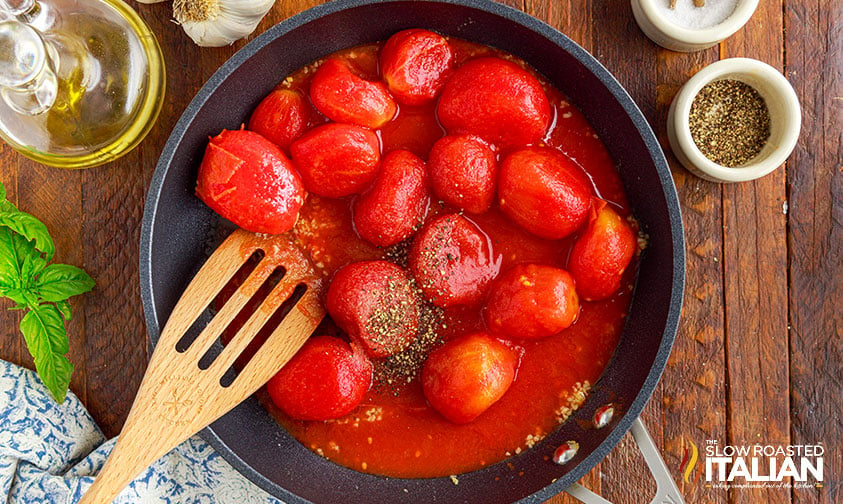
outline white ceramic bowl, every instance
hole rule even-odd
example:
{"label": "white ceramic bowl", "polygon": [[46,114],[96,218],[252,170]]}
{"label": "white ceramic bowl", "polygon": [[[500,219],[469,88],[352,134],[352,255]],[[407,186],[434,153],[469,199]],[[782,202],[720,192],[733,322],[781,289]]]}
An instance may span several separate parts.
{"label": "white ceramic bowl", "polygon": [[[684,84],[675,97],[669,109],[667,129],[669,141],[673,152],[683,165],[695,174],[705,179],[720,182],[736,182],[752,180],[763,176],[773,171],[785,161],[795,147],[801,127],[801,108],[797,97],[791,85],[779,71],[767,64],[754,59],[744,58],[731,58],[714,63],[701,70]],[[725,167],[710,160],[700,151],[692,138],[689,123],[689,115],[693,101],[702,88],[710,82],[727,79],[739,80],[755,88],[766,103],[770,116],[770,137],[760,152],[752,159],[737,167]]]}
{"label": "white ceramic bowl", "polygon": [[758,6],[758,0],[738,0],[735,10],[723,21],[715,26],[699,29],[691,29],[676,24],[663,15],[664,5],[669,0],[631,0],[633,15],[641,30],[655,43],[668,49],[684,52],[698,51],[712,46],[729,37],[742,27],[750,18]]}

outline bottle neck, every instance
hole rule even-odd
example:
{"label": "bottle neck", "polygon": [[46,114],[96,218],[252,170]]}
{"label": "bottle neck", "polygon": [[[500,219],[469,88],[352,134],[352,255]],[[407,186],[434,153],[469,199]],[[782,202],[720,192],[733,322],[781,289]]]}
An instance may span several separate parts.
{"label": "bottle neck", "polygon": [[[51,62],[45,42],[36,30],[15,18],[8,18],[0,22],[0,95],[9,107],[18,113],[32,115],[43,113],[53,105],[57,96],[58,80],[51,66],[57,62]],[[8,0],[0,0],[0,6],[8,4]]]}
{"label": "bottle neck", "polygon": [[7,18],[20,16],[24,16],[38,8],[38,2],[35,0],[0,0],[0,20]]}

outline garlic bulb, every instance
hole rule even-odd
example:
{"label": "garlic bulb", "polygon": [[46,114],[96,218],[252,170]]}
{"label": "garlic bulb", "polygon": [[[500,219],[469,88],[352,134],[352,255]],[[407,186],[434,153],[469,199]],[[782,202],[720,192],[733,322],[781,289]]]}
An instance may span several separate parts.
{"label": "garlic bulb", "polygon": [[248,35],[254,31],[260,21],[271,8],[275,0],[174,0],[173,7],[173,14],[175,19],[195,43],[204,47],[217,47],[231,44],[235,41]]}

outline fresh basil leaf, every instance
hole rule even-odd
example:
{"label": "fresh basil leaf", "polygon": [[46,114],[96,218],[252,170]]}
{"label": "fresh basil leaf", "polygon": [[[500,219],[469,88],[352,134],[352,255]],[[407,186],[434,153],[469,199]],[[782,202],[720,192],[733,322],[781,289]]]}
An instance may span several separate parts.
{"label": "fresh basil leaf", "polygon": [[69,350],[69,343],[64,322],[71,319],[71,310],[67,298],[90,290],[95,282],[82,270],[73,266],[60,264],[48,265],[55,252],[54,244],[45,225],[32,215],[19,211],[6,198],[5,188],[0,182],[0,294],[11,299],[17,305],[11,309],[29,309],[21,320],[20,328],[30,352],[34,358],[37,372],[57,402],[62,403],[67,394],[73,367],[66,355]]}
{"label": "fresh basil leaf", "polygon": [[56,302],[56,306],[58,310],[59,310],[65,321],[70,321],[72,317],[71,307],[67,300],[64,300]]}
{"label": "fresh basil leaf", "polygon": [[0,227],[0,288],[4,287],[8,289],[33,289],[35,277],[46,265],[46,261],[40,252],[34,248],[33,244],[22,235],[18,234],[6,227]]}
{"label": "fresh basil leaf", "polygon": [[73,296],[90,291],[94,287],[95,282],[86,272],[79,268],[71,265],[63,264],[50,264],[43,269],[35,282],[35,289],[44,301],[53,302],[61,301]]}
{"label": "fresh basil leaf", "polygon": [[39,375],[58,404],[62,404],[66,398],[74,366],[65,355],[55,354],[51,354],[48,359],[42,362],[40,368],[36,360],[36,369]]}
{"label": "fresh basil leaf", "polygon": [[12,203],[7,200],[7,196],[6,192],[5,187],[1,182],[0,184],[0,212],[17,211],[17,209]]}
{"label": "fresh basil leaf", "polygon": [[61,315],[57,308],[51,304],[41,304],[31,308],[21,321],[21,328],[28,346],[34,358],[50,352],[64,354],[69,351],[69,344]]}
{"label": "fresh basil leaf", "polygon": [[34,359],[38,374],[58,403],[64,402],[69,385],[73,366],[65,356],[69,349],[69,343],[60,311],[55,305],[49,304],[33,305],[20,322],[20,329],[24,336],[28,348]]}
{"label": "fresh basil leaf", "polygon": [[18,261],[18,254],[17,247],[15,243],[16,239],[24,239],[9,229],[4,227],[0,227],[0,288],[7,289],[14,289],[20,287],[20,265]]}
{"label": "fresh basil leaf", "polygon": [[47,262],[41,253],[36,250],[30,245],[30,246],[22,251],[23,261],[20,268],[21,274],[22,284],[28,288],[33,288],[35,283],[35,279],[43,269],[47,266]]}
{"label": "fresh basil leaf", "polygon": [[27,289],[15,288],[4,291],[4,296],[10,299],[21,306],[31,306],[37,304],[37,296]]}
{"label": "fresh basil leaf", "polygon": [[46,255],[46,259],[49,260],[53,257],[55,250],[54,244],[46,227],[42,222],[33,216],[27,213],[18,211],[5,211],[0,213],[0,226],[4,226],[19,234],[24,236],[29,241],[35,240],[35,248],[41,251]]}

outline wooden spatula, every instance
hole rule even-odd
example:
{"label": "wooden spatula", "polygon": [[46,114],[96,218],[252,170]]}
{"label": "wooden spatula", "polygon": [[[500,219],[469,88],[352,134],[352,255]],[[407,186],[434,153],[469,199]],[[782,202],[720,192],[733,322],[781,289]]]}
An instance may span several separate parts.
{"label": "wooden spatula", "polygon": [[[161,334],[122,432],[110,456],[96,480],[81,500],[80,504],[108,503],[142,470],[186,439],[229,411],[263,385],[297,352],[325,315],[319,296],[321,283],[303,252],[286,236],[261,236],[237,229],[209,258],[188,286],[172,312]],[[177,347],[177,343],[235,274],[257,250],[263,250],[263,258],[186,350]],[[208,367],[202,370],[198,363],[248,301],[259,291],[271,274],[283,267],[283,277]],[[306,290],[282,321],[228,386],[223,386],[220,381],[249,343],[281,305],[291,297],[296,287],[303,285]]]}

